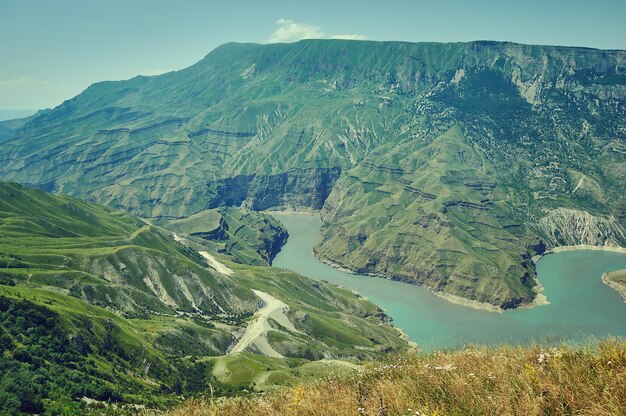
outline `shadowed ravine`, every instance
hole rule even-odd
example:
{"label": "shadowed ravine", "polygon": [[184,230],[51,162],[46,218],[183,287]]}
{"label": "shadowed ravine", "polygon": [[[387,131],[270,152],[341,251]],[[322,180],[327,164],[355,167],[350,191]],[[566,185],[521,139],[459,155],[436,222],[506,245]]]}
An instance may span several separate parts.
{"label": "shadowed ravine", "polygon": [[315,215],[291,214],[274,214],[286,227],[290,236],[287,243],[274,260],[274,266],[293,270],[311,278],[328,281],[352,289],[387,310],[394,320],[394,324],[404,330],[411,339],[426,349],[453,347],[469,343],[521,343],[531,341],[580,341],[592,336],[626,335],[626,324],[624,319],[626,308],[618,293],[602,283],[601,275],[605,272],[626,267],[626,255],[612,252],[581,250],[553,254],[543,257],[537,264],[538,276],[550,304],[528,309],[511,310],[499,313],[478,310],[454,304],[433,295],[426,288],[374,277],[347,274],[323,263],[313,256],[313,247],[319,235],[320,219]]}

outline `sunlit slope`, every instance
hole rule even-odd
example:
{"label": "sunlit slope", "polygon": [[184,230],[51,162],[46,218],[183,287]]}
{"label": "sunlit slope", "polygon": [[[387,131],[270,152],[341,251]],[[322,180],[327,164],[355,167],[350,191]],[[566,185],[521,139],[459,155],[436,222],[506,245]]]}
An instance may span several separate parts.
{"label": "sunlit slope", "polygon": [[626,144],[626,60],[624,52],[487,42],[438,44],[422,43],[309,40],[287,45],[226,44],[189,68],[155,77],[138,77],[127,81],[99,83],[53,110],[35,115],[0,145],[0,175],[5,178],[131,210],[138,215],[170,221],[222,206],[241,206],[247,209],[323,209],[325,228],[317,253],[320,257],[355,270],[426,284],[432,289],[507,308],[530,302],[535,271],[530,257],[552,246],[577,244],[624,245],[626,240]]}
{"label": "sunlit slope", "polygon": [[18,284],[49,286],[98,306],[112,309],[130,316],[158,313],[174,313],[178,311],[232,315],[251,313],[256,305],[255,297],[242,287],[207,269],[201,255],[173,241],[171,236],[125,213],[91,203],[86,203],[71,197],[55,196],[9,183],[0,183],[1,200],[0,247],[2,264]]}
{"label": "sunlit slope", "polygon": [[[404,343],[390,326],[381,325],[387,318],[379,308],[347,291],[307,279],[294,273],[269,268],[240,265],[224,260],[234,272],[227,274],[220,273],[196,250],[200,245],[175,238],[169,232],[147,224],[126,213],[66,196],[55,196],[10,183],[0,183],[1,206],[0,229],[0,270],[4,278],[19,286],[43,289],[70,296],[128,318],[152,319],[156,316],[185,317],[207,323],[218,323],[216,331],[231,341],[236,340],[238,327],[245,327],[247,319],[259,308],[260,299],[250,289],[262,290],[293,306],[293,313],[302,320],[300,332],[286,335],[282,341],[289,343],[296,337],[295,343],[314,348],[313,357],[323,352],[353,355],[355,346],[362,344],[365,357],[370,352],[374,354],[389,346],[398,347]],[[225,353],[228,343],[214,346],[211,351],[215,353]],[[320,337],[336,327],[337,339]],[[352,339],[342,341],[339,335],[344,330]],[[383,339],[374,342],[370,339],[377,331]],[[312,322],[320,325],[304,328]],[[284,355],[299,356],[295,351]]]}
{"label": "sunlit slope", "polygon": [[[233,262],[213,251],[214,264],[197,251],[208,249],[156,226],[147,224],[128,213],[66,196],[57,196],[12,183],[0,182],[0,365],[5,383],[0,384],[0,411],[15,412],[17,408],[41,410],[42,403],[68,406],[80,414],[80,397],[155,405],[178,400],[175,394],[196,394],[212,388],[223,395],[241,389],[267,388],[277,384],[291,383],[295,376],[281,377],[287,367],[295,374],[298,367],[326,357],[368,359],[407,349],[407,341],[388,323],[389,318],[380,308],[345,289],[265,266],[252,266]],[[264,304],[254,289],[280,300],[290,323],[288,329],[271,320],[264,335],[276,356],[270,360],[258,355],[255,348],[244,349],[246,354],[229,354]],[[242,378],[229,378],[211,370],[225,361],[230,369],[243,369],[249,360],[268,361],[268,365]],[[37,385],[35,390],[11,387]]]}

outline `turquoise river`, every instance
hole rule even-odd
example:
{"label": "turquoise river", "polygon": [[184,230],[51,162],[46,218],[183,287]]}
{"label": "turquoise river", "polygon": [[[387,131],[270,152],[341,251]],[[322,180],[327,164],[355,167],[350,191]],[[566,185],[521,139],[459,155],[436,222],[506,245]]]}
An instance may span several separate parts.
{"label": "turquoise river", "polygon": [[290,214],[274,214],[285,226],[289,233],[288,242],[274,260],[273,266],[292,270],[314,279],[327,281],[353,290],[385,309],[393,319],[393,324],[403,330],[411,339],[426,350],[457,347],[472,343],[485,344],[539,342],[574,342],[611,335],[626,337],[626,306],[617,292],[602,283],[601,276],[604,272],[626,268],[626,254],[603,251],[579,250],[546,255],[537,262],[538,276],[550,304],[527,309],[512,310],[498,313],[479,310],[451,303],[434,295],[426,288],[376,277],[353,275],[333,268],[319,261],[313,254],[313,248],[319,235],[321,222],[317,215]]}

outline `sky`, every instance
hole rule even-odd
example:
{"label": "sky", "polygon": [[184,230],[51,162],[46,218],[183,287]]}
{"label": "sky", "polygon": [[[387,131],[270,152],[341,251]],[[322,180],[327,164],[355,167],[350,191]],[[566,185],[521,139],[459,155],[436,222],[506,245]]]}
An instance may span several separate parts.
{"label": "sky", "polygon": [[522,43],[593,47],[605,49],[626,49],[626,0],[527,0],[523,1],[469,0],[331,0],[298,1],[294,0],[238,1],[184,0],[0,0],[0,109],[24,110],[53,107],[79,93],[91,84],[98,81],[127,79],[139,74],[154,75],[186,67],[196,62],[220,44],[231,42],[292,42],[304,38],[346,38],[353,39],[451,42],[478,40],[498,40]]}

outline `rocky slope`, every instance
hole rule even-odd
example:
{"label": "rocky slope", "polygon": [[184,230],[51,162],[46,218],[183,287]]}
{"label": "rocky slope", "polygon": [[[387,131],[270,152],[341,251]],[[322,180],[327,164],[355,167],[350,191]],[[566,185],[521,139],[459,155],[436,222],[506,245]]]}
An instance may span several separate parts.
{"label": "rocky slope", "polygon": [[607,217],[603,217],[595,216],[586,211],[581,211],[564,208],[557,208],[548,212],[547,215],[540,219],[538,226],[538,231],[549,245],[554,247],[559,246],[579,245],[604,246],[618,246],[626,240],[626,236],[624,230],[613,216]]}
{"label": "rocky slope", "polygon": [[351,269],[424,284],[436,290],[508,308],[532,301],[535,271],[531,256],[555,245],[579,243],[625,245],[626,216],[626,52],[488,42],[445,44],[306,40],[291,45],[226,44],[189,68],[155,77],[138,77],[127,81],[98,83],[54,109],[33,116],[0,143],[0,177],[121,207],[145,217],[173,220],[225,205],[254,209],[321,209],[325,227],[316,252],[320,257]]}

